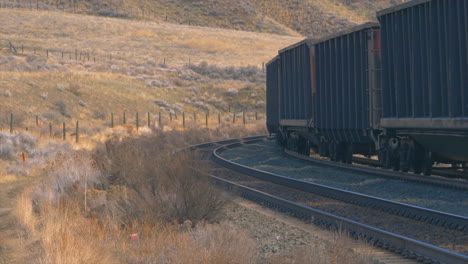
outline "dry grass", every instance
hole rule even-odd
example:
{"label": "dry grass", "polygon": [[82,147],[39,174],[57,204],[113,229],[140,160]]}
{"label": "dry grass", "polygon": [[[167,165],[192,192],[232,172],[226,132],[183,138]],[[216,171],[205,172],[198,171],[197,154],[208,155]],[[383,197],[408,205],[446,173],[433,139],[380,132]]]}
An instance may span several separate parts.
{"label": "dry grass", "polygon": [[[198,166],[193,158],[182,152],[174,157],[170,154],[173,149],[222,136],[225,132],[204,130],[185,132],[157,132],[151,135],[110,140],[103,146],[95,151],[92,160],[89,152],[81,151],[59,155],[42,170],[43,182],[22,193],[18,198],[14,213],[22,225],[27,228],[32,239],[38,239],[43,252],[38,263],[133,263],[137,262],[178,263],[211,263],[254,263],[256,258],[254,242],[241,231],[229,226],[221,226],[199,223],[214,218],[225,201],[225,197],[209,183],[207,178],[191,169]],[[137,234],[138,238],[128,238],[133,234]]]}
{"label": "dry grass", "polygon": [[[145,120],[146,113],[150,111],[154,115],[161,111],[165,115],[172,111],[193,113],[195,111],[205,113],[227,112],[229,104],[234,105],[236,111],[264,112],[265,91],[264,74],[261,70],[261,64],[271,58],[279,48],[295,42],[300,38],[215,29],[194,27],[169,24],[113,19],[56,12],[15,10],[0,9],[2,33],[1,49],[11,40],[18,47],[24,44],[26,56],[13,54],[4,49],[0,51],[0,112],[0,128],[6,129],[9,124],[9,113],[14,113],[17,125],[23,128],[35,126],[35,115],[47,125],[51,121],[58,129],[64,121],[70,129],[77,119],[92,131],[95,123],[103,121],[110,123],[110,113],[115,113],[117,125],[121,123],[122,112],[126,111],[129,120],[134,123],[135,113],[139,111],[141,121]],[[206,61],[213,71],[201,74],[186,66],[190,57],[192,65]],[[75,48],[96,55],[96,62],[73,59]],[[232,70],[243,74],[239,67],[250,64],[254,73],[253,77],[234,75],[225,75],[224,72]],[[240,92],[232,97],[224,93],[233,87]],[[67,54],[61,59],[61,50],[73,53],[71,61]],[[46,48],[50,50],[48,60],[45,56]],[[32,54],[32,47],[37,48],[37,55]],[[21,22],[23,30],[16,30]],[[166,58],[166,65],[160,65]],[[163,105],[154,102],[161,101]]]}
{"label": "dry grass", "polygon": [[[59,146],[53,152],[60,153],[52,156],[42,154],[35,157],[41,161],[28,161],[37,168],[31,175],[42,180],[24,191],[17,197],[13,213],[26,231],[23,239],[34,248],[37,259],[31,261],[38,263],[231,263],[339,263],[350,258],[362,260],[349,251],[336,251],[329,248],[345,248],[349,242],[341,234],[332,245],[316,245],[297,249],[286,256],[275,256],[264,259],[255,251],[256,243],[243,231],[229,224],[215,224],[226,198],[201,174],[190,170],[196,167],[200,172],[205,169],[195,161],[201,156],[180,152],[174,156],[173,150],[202,142],[264,133],[264,126],[225,126],[214,129],[193,128],[187,131],[176,130],[168,132],[158,130],[138,136],[118,128],[110,140],[91,151],[70,151],[67,147]],[[38,142],[39,149],[49,145],[44,142]]]}
{"label": "dry grass", "polygon": [[354,242],[347,234],[342,231],[336,231],[333,238],[329,241],[317,245],[309,246],[311,245],[296,248],[287,257],[274,255],[268,258],[268,264],[274,264],[278,263],[293,264],[307,263],[316,264],[340,264],[344,263],[349,264],[371,264],[375,262],[368,256],[357,252],[351,249],[350,246]]}
{"label": "dry grass", "polygon": [[[38,0],[42,9],[57,10],[56,3],[60,4],[59,9],[64,9],[68,12],[75,12],[91,14],[100,16],[117,17],[161,22],[167,20],[172,23],[220,28],[226,28],[247,31],[273,33],[283,35],[294,35],[301,34],[316,37],[326,33],[331,29],[335,29],[355,23],[360,23],[370,20],[375,20],[375,11],[407,0],[301,0],[297,1],[265,0],[186,1],[136,0],[102,1],[92,3],[88,1],[77,0],[74,10],[66,1],[58,2]],[[2,3],[25,8],[36,8],[36,4],[25,1],[21,4],[14,0],[7,0]],[[315,20],[314,24],[309,23]]]}
{"label": "dry grass", "polygon": [[[2,29],[2,46],[11,41],[19,47],[22,43],[28,50],[35,47],[45,55],[45,50],[49,48],[51,57],[61,58],[61,54],[53,51],[62,51],[74,52],[76,47],[80,52],[91,52],[99,62],[111,60],[108,55],[112,54],[113,63],[126,62],[145,63],[151,60],[157,64],[162,63],[164,57],[169,65],[174,66],[186,65],[189,58],[195,63],[206,61],[213,64],[229,66],[258,65],[269,60],[279,48],[293,43],[301,38],[210,28],[170,24],[163,22],[148,22],[123,20],[48,11],[37,11],[0,9],[1,18],[0,25]],[[22,24],[22,30],[17,30],[18,22]]]}

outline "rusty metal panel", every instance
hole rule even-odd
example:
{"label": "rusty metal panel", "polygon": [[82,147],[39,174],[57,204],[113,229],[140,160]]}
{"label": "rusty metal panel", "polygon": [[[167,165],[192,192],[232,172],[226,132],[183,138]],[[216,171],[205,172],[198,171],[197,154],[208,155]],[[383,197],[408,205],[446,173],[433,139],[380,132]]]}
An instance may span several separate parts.
{"label": "rusty metal panel", "polygon": [[280,51],[279,56],[280,102],[280,119],[295,120],[293,119],[308,120],[312,119],[312,111],[313,107],[312,98],[311,69],[309,44],[305,41],[303,41],[288,48]]}
{"label": "rusty metal panel", "polygon": [[267,128],[270,133],[276,133],[278,129],[279,123],[279,61],[278,57],[273,58],[266,66],[266,74],[267,78],[266,87],[266,96],[267,100],[266,105],[266,111],[267,113],[266,118]]}
{"label": "rusty metal panel", "polygon": [[411,118],[453,118],[468,117],[468,58],[467,54],[468,32],[468,0],[431,0],[429,1],[420,1],[411,5],[407,5],[378,13],[378,18],[382,26],[383,117],[396,119]]}

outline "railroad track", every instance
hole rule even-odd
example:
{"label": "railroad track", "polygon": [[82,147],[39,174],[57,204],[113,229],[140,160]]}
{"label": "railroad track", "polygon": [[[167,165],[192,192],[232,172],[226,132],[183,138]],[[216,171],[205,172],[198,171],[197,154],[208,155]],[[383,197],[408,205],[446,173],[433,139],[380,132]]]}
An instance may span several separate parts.
{"label": "railroad track", "polygon": [[[432,175],[445,177],[448,178],[463,179],[467,180],[468,178],[468,173],[455,170],[456,169],[449,167],[451,168],[445,167],[447,168],[439,167],[434,167],[432,171]],[[361,157],[353,157],[353,163],[358,164],[365,165],[373,167],[382,168],[382,166],[379,161],[373,159]],[[416,174],[411,173],[407,173],[407,174],[421,176]]]}
{"label": "railroad track", "polygon": [[[366,224],[318,210],[290,199],[283,198],[278,195],[259,191],[259,183],[250,184],[253,188],[227,179],[218,175],[211,175],[216,181],[231,188],[238,190],[243,197],[262,203],[268,206],[295,216],[329,228],[341,228],[347,230],[353,237],[365,239],[372,244],[398,253],[406,257],[434,263],[466,263],[468,259],[466,255],[426,243]],[[229,144],[217,148],[213,154],[213,160],[225,167],[238,172],[263,181],[262,185],[271,184],[291,188],[292,192],[301,192],[318,195],[359,206],[391,213],[401,218],[412,219],[417,219],[418,222],[425,221],[438,228],[448,229],[459,234],[466,234],[468,229],[468,219],[462,216],[454,215],[418,207],[360,194],[289,178],[249,168],[222,158],[219,153],[238,146],[266,140],[266,136],[226,141],[221,144]],[[220,142],[194,146],[193,149],[210,149],[220,145]],[[247,183],[244,179],[239,182]]]}
{"label": "railroad track", "polygon": [[[414,182],[432,185],[447,187],[462,190],[468,190],[468,181],[451,179],[441,177],[431,176],[423,176],[411,173],[400,172],[378,168],[373,167],[361,166],[354,164],[348,164],[330,161],[309,156],[305,156],[289,150],[285,150],[285,153],[296,158],[308,161],[313,163],[331,167],[335,167],[366,174],[377,174],[382,177],[384,177]],[[357,159],[363,160],[361,157]]]}

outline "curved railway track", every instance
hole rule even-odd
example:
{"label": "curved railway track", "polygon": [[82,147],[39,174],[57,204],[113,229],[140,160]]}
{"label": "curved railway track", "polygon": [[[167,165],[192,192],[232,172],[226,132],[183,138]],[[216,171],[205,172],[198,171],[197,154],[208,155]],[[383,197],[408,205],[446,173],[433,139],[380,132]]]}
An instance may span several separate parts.
{"label": "curved railway track", "polygon": [[[253,137],[201,144],[191,148],[194,149],[203,149],[207,157],[214,147],[218,146],[212,155],[212,159],[223,166],[238,173],[228,172],[217,173],[215,169],[211,176],[218,182],[235,189],[244,197],[261,203],[271,207],[328,228],[339,228],[347,230],[353,237],[365,239],[372,244],[398,253],[406,257],[434,263],[464,263],[468,261],[466,245],[466,238],[468,238],[468,218],[461,216],[437,211],[343,190],[309,182],[294,179],[250,168],[230,161],[221,157],[220,153],[229,149],[244,145],[266,140],[266,136]],[[435,233],[428,237],[447,237],[444,239],[436,239],[436,245],[414,239],[422,236],[409,233],[404,234],[389,231],[389,226],[398,222],[406,223],[410,226],[415,226],[415,232],[431,229]],[[353,214],[366,215],[367,221],[357,221],[346,214],[337,215],[321,210],[323,206],[314,206],[320,209],[311,208],[318,203],[331,205],[330,208],[344,208]],[[453,247],[464,253],[459,253],[437,246],[446,243],[456,236],[458,239]],[[392,215],[386,217],[392,220],[383,227],[373,223],[379,214]],[[454,187],[450,182],[443,185]],[[437,181],[430,184],[439,184]]]}

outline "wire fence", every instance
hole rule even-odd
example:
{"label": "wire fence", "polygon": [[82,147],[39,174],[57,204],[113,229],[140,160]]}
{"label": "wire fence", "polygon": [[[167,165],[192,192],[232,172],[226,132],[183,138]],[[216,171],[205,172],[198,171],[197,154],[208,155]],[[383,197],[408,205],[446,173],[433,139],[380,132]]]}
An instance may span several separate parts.
{"label": "wire fence", "polygon": [[[147,112],[143,114],[136,112],[130,113],[125,111],[117,114],[113,113],[99,120],[76,120],[72,118],[64,122],[49,120],[40,115],[35,115],[34,118],[26,118],[22,117],[18,120],[14,113],[4,114],[1,130],[8,130],[12,134],[21,131],[36,131],[43,135],[47,135],[52,138],[60,138],[64,140],[68,138],[74,138],[76,142],[79,142],[80,135],[84,134],[88,136],[99,130],[90,129],[91,124],[95,128],[115,128],[121,126],[133,129],[137,131],[145,127],[163,129],[167,126],[168,127],[184,129],[196,127],[200,128],[204,127],[209,128],[213,128],[226,125],[251,125],[264,124],[265,120],[265,113],[253,112],[228,112],[224,113],[194,112],[159,112],[155,113]],[[84,130],[80,128],[83,123],[86,125]]]}

